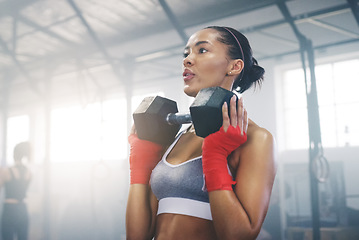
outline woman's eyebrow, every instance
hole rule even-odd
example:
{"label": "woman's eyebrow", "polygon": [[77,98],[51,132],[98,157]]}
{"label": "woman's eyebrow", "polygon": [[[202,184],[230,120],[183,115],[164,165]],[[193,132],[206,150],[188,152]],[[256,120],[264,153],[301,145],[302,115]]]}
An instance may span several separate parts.
{"label": "woman's eyebrow", "polygon": [[[202,44],[206,44],[210,42],[207,41],[199,41],[194,45],[197,46]],[[185,49],[186,50],[190,48],[189,46],[186,46]]]}

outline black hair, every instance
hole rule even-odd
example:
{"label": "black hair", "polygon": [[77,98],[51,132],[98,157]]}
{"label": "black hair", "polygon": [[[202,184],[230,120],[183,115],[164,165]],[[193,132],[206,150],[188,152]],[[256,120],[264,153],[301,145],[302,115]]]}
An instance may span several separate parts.
{"label": "black hair", "polygon": [[[242,93],[248,89],[254,84],[260,86],[264,78],[265,69],[258,65],[257,60],[253,56],[251,47],[247,38],[243,34],[238,31],[234,29],[229,27],[214,26],[210,26],[205,29],[213,29],[217,30],[220,34],[218,41],[222,42],[228,46],[228,54],[231,59],[242,59],[244,62],[244,67],[241,73],[237,77],[234,82],[232,89]],[[240,43],[239,47],[238,41]]]}
{"label": "black hair", "polygon": [[20,162],[24,157],[30,157],[30,143],[28,142],[20,142],[22,143],[18,143],[14,148],[14,159],[16,162]]}

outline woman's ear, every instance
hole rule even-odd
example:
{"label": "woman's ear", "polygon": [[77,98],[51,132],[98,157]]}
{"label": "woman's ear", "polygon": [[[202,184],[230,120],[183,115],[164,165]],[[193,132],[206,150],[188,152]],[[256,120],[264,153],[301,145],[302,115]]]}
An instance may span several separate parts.
{"label": "woman's ear", "polygon": [[232,75],[236,75],[240,74],[244,67],[244,63],[242,59],[237,59],[233,60],[233,62],[231,71]]}

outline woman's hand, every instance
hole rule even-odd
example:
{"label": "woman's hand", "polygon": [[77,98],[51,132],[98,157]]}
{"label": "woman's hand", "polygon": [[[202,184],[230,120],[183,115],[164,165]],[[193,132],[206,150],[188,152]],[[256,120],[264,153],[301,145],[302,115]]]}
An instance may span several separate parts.
{"label": "woman's hand", "polygon": [[231,99],[230,102],[230,115],[229,117],[228,110],[228,106],[226,102],[223,104],[222,108],[223,124],[223,128],[226,133],[230,125],[236,128],[237,126],[241,129],[241,133],[242,135],[247,132],[248,126],[248,119],[247,112],[243,105],[243,101],[242,97],[238,100],[238,104],[236,104],[236,100],[237,98],[235,94]]}
{"label": "woman's hand", "polygon": [[137,134],[135,125],[133,124],[130,131],[130,135],[135,134]]}
{"label": "woman's hand", "polygon": [[163,146],[146,140],[139,139],[136,134],[136,130],[134,124],[131,129],[130,134],[128,138],[130,145],[130,158],[129,156],[131,174],[130,172],[130,184],[148,184],[149,182],[150,176],[153,169],[157,164],[160,160],[163,152]]}
{"label": "woman's hand", "polygon": [[232,190],[232,185],[236,183],[234,182],[228,171],[227,160],[228,155],[241,145],[246,142],[247,138],[246,132],[248,125],[247,114],[244,108],[242,98],[238,102],[238,107],[236,107],[236,96],[233,96],[230,101],[230,117],[228,114],[228,108],[226,103],[224,103],[222,108],[223,120],[223,125],[220,130],[206,137],[203,142],[202,149],[202,158],[203,172],[205,176],[206,186],[208,191],[221,190]]}
{"label": "woman's hand", "polygon": [[152,170],[160,160],[163,152],[163,148],[162,146],[152,142],[140,139],[137,137],[135,125],[133,125],[128,138],[131,146],[129,161],[130,161],[130,184],[126,212],[126,235],[127,239],[153,239],[156,221],[157,205],[157,200],[150,189],[149,181]]}

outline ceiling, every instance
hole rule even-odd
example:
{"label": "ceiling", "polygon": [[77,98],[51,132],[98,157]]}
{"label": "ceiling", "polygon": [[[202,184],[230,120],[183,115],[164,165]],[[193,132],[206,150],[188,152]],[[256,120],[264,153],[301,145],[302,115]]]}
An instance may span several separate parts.
{"label": "ceiling", "polygon": [[159,79],[172,78],[180,75],[180,66],[183,48],[189,36],[194,32],[207,25],[225,25],[233,27],[244,33],[250,40],[255,56],[258,60],[277,59],[292,54],[298,54],[299,42],[293,30],[293,26],[308,39],[312,41],[315,50],[321,50],[340,45],[344,46],[359,42],[359,13],[358,0],[236,0],[76,0],[0,0],[0,85],[2,106],[10,101],[13,96],[37,96],[44,97],[51,81],[52,91],[58,91],[61,97],[73,93],[74,86],[78,86],[80,81],[90,81],[92,87],[106,91],[113,89],[130,89],[131,83],[144,84]]}

